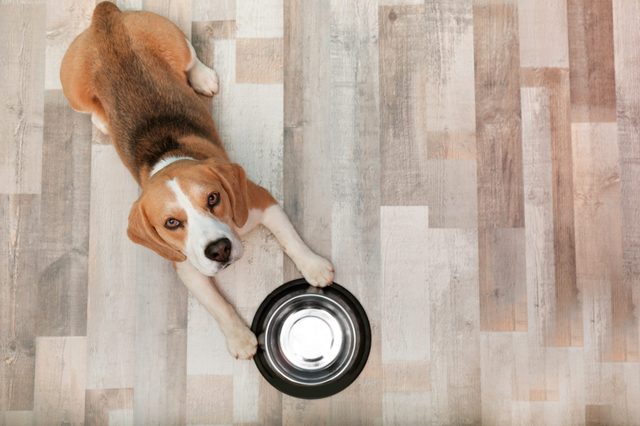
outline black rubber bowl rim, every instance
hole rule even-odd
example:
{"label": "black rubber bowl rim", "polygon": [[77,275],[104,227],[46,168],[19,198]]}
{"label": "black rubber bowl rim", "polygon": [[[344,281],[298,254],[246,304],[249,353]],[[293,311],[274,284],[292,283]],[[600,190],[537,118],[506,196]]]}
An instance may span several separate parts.
{"label": "black rubber bowl rim", "polygon": [[[254,359],[255,364],[262,375],[270,384],[280,391],[294,397],[306,399],[318,399],[333,395],[343,390],[355,381],[366,365],[371,347],[371,330],[369,321],[364,309],[355,296],[339,284],[333,283],[332,285],[321,289],[326,292],[336,292],[345,299],[354,310],[357,320],[362,332],[362,344],[356,356],[356,360],[353,366],[342,375],[326,383],[315,385],[301,385],[284,379],[271,369],[265,359],[264,351],[259,347]],[[252,322],[251,330],[258,336],[263,331],[260,326],[264,321],[264,316],[271,306],[285,294],[301,289],[306,289],[311,285],[303,278],[290,281],[278,287],[267,296],[257,310]]]}

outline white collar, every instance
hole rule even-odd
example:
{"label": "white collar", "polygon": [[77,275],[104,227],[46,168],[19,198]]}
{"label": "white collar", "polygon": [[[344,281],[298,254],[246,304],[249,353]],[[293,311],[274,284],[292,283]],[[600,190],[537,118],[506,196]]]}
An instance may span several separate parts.
{"label": "white collar", "polygon": [[194,158],[186,156],[169,156],[162,159],[155,164],[151,170],[149,176],[150,177],[157,173],[164,168],[177,161],[184,160],[195,160]]}

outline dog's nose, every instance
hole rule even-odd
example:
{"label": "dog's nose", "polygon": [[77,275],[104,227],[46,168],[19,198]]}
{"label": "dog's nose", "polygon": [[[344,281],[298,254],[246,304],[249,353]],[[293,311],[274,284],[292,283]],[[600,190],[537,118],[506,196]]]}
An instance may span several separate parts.
{"label": "dog's nose", "polygon": [[222,238],[207,245],[205,249],[205,255],[208,259],[219,262],[223,263],[228,261],[231,253],[231,241],[227,238]]}

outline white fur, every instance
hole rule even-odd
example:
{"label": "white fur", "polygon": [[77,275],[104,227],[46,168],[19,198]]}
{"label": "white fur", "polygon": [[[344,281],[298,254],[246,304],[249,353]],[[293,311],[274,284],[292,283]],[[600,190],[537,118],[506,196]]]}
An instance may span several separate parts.
{"label": "white fur", "polygon": [[173,163],[177,161],[184,160],[195,160],[191,157],[183,156],[171,156],[164,158],[157,162],[153,167],[150,172],[150,177],[154,175],[164,168]]}
{"label": "white fur", "polygon": [[91,120],[94,126],[104,134],[107,135],[109,134],[107,125],[95,114],[91,114]]}
{"label": "white fur", "polygon": [[198,59],[195,51],[189,40],[186,40],[191,53],[191,59],[185,70],[187,73],[189,82],[196,92],[209,96],[212,96],[218,92],[219,88],[219,82],[217,74],[214,70],[208,67]]}
{"label": "white fur", "polygon": [[226,339],[228,349],[233,357],[243,359],[249,359],[256,353],[257,345],[257,340],[255,336],[251,331],[244,323],[232,306],[224,299],[210,278],[200,273],[188,260],[175,265],[178,274],[185,285],[194,296],[213,317],[218,323]]}
{"label": "white fur", "polygon": [[313,252],[302,240],[291,223],[286,214],[277,203],[265,209],[260,219],[262,224],[269,229],[278,240],[287,254],[294,262],[307,281],[312,285],[318,287],[324,287],[333,283],[334,273],[334,268],[330,262]]}
{"label": "white fur", "polygon": [[241,257],[243,250],[242,243],[228,225],[217,219],[212,215],[204,213],[194,207],[190,200],[180,187],[176,178],[167,182],[168,187],[172,190],[176,197],[177,203],[185,210],[187,217],[187,236],[183,252],[191,264],[201,273],[206,276],[213,276],[225,265],[209,259],[205,256],[205,249],[208,244],[222,238],[228,238],[231,242],[232,246],[230,258],[228,263],[232,263]]}

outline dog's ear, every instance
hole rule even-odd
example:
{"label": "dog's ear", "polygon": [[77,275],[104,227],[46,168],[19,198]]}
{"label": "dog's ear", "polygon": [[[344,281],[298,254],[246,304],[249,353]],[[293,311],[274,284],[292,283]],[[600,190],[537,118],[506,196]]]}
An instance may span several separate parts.
{"label": "dog's ear", "polygon": [[209,166],[213,172],[219,176],[223,187],[229,198],[231,204],[233,220],[237,227],[242,227],[247,222],[249,211],[249,205],[248,188],[246,174],[240,165],[233,163],[210,163]]}
{"label": "dog's ear", "polygon": [[176,262],[181,262],[187,259],[182,253],[170,246],[167,242],[163,240],[149,221],[142,207],[140,199],[132,205],[129,216],[127,233],[130,239],[135,243],[140,244],[149,248],[168,260]]}

